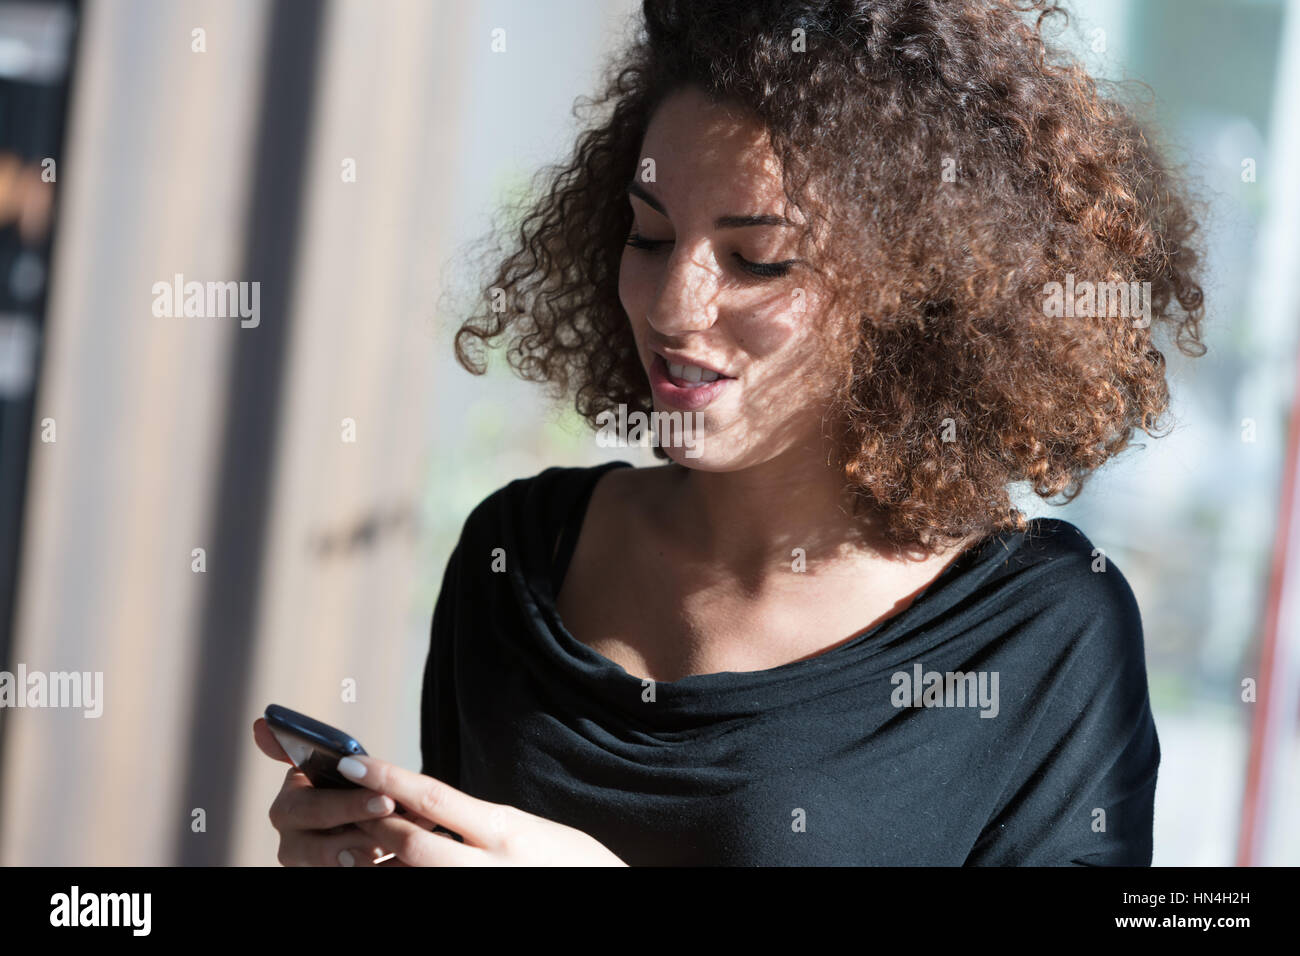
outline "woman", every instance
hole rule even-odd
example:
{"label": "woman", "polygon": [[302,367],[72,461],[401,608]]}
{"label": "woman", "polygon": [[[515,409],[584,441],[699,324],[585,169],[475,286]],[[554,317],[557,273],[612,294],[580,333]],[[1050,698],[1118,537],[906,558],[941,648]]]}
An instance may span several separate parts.
{"label": "woman", "polygon": [[[1047,4],[980,1],[644,2],[645,33],[618,64],[602,104],[610,105],[520,224],[519,243],[490,284],[489,308],[463,325],[456,342],[462,364],[481,372],[480,345],[507,339],[514,368],[571,396],[593,426],[635,412],[678,413],[696,432],[657,431],[659,467],[552,468],[492,493],[467,519],[435,609],[423,697],[421,774],[370,757],[354,761],[361,792],[316,792],[292,769],[272,809],[284,863],[473,865],[482,863],[1035,865],[1149,864],[1159,747],[1148,699],[1139,610],[1124,576],[1075,526],[1057,519],[1028,520],[1010,504],[1009,484],[1073,498],[1088,475],[1164,414],[1169,401],[1155,327],[1170,326],[1181,349],[1198,355],[1202,303],[1186,199],[1136,123],[1077,67],[1048,53],[1039,34]],[[269,755],[286,760],[259,720],[256,738]]]}

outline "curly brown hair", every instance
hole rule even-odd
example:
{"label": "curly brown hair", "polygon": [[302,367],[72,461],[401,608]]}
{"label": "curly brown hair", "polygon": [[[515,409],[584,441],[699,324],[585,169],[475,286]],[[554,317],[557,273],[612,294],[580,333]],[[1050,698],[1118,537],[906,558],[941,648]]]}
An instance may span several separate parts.
{"label": "curly brown hair", "polygon": [[[482,347],[506,336],[509,364],[526,379],[548,383],[595,428],[597,414],[619,404],[650,413],[652,396],[618,292],[620,261],[633,217],[625,196],[652,113],[669,94],[689,84],[759,116],[781,163],[786,196],[805,215],[839,323],[825,323],[842,368],[826,424],[849,490],[883,519],[881,538],[896,546],[936,551],[944,542],[1026,527],[1025,515],[1010,504],[1009,484],[1026,481],[1037,496],[1075,498],[1089,474],[1125,448],[1138,427],[1153,435],[1169,405],[1164,356],[1152,341],[1157,325],[1169,325],[1185,355],[1204,355],[1193,200],[1128,107],[1043,38],[1044,21],[1065,11],[1047,0],[643,0],[644,28],[613,63],[601,97],[587,102],[601,117],[580,134],[571,161],[543,171],[545,186],[523,208],[516,241],[489,283],[489,306],[463,323],[454,339],[458,361],[477,375],[485,370]],[[1150,324],[1048,308],[1046,289],[1078,283],[1147,283]]]}

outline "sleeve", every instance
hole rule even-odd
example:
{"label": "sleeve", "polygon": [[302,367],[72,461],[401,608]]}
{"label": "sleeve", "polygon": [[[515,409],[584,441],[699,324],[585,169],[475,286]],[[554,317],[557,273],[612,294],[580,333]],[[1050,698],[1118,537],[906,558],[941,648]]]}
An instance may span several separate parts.
{"label": "sleeve", "polygon": [[[1071,578],[1034,644],[1038,649],[1065,648],[1064,655],[1055,655],[1043,687],[1045,700],[1011,780],[968,856],[967,865],[1004,866],[1150,866],[1152,855],[1153,809],[1160,750],[1149,698],[1140,610],[1129,586],[1114,564],[1104,572],[1092,572],[1085,561]],[[1061,634],[1071,635],[1062,645]]]}
{"label": "sleeve", "polygon": [[421,773],[460,788],[459,759],[459,734],[460,726],[454,666],[454,653],[459,601],[461,597],[461,553],[464,547],[463,535],[449,558],[432,618],[429,650],[424,670],[420,714]]}

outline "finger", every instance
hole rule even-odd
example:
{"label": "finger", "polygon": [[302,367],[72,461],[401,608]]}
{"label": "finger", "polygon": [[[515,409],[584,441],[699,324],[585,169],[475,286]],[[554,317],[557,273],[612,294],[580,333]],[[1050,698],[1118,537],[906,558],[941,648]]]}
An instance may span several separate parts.
{"label": "finger", "polygon": [[341,832],[330,834],[310,831],[288,831],[282,839],[278,859],[284,866],[372,866],[390,852],[382,848],[367,834],[355,827],[350,827]]}
{"label": "finger", "polygon": [[483,866],[488,862],[487,854],[481,849],[458,842],[446,834],[431,831],[401,818],[391,815],[385,818],[358,822],[357,827],[386,852],[395,853],[397,859],[410,866]]}
{"label": "finger", "polygon": [[426,831],[461,842],[464,842],[458,835],[446,830],[439,825],[407,810],[399,804],[391,816],[396,819],[408,821]]}
{"label": "finger", "polygon": [[335,865],[342,867],[373,867],[382,865],[386,862],[397,858],[377,845],[361,846],[355,846],[344,849],[337,854],[335,860]]}
{"label": "finger", "polygon": [[466,843],[476,846],[496,845],[500,841],[512,808],[473,797],[433,777],[413,772],[371,756],[350,756],[340,761],[338,769],[341,774],[370,790],[385,794],[415,814],[461,835]]}
{"label": "finger", "polygon": [[392,813],[396,806],[391,798],[363,788],[353,789],[330,789],[313,787],[302,772],[294,770],[288,775],[279,795],[273,803],[269,814],[272,825],[279,831],[292,830],[324,831],[361,820],[382,817]]}
{"label": "finger", "polygon": [[280,745],[263,716],[255,720],[253,727],[255,741],[258,747],[268,756],[274,759],[292,764],[292,760]]}

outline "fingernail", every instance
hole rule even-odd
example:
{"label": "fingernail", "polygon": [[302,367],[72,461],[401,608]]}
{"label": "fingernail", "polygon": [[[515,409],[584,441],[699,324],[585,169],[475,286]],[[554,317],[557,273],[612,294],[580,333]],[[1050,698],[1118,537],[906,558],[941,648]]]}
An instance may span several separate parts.
{"label": "fingernail", "polygon": [[351,852],[345,849],[338,854],[338,859],[341,866],[347,867],[351,867],[355,865],[355,861]]}
{"label": "fingernail", "polygon": [[380,795],[372,798],[366,803],[366,808],[369,812],[378,814],[390,812],[393,808],[391,800],[387,796]]}
{"label": "fingernail", "polygon": [[356,781],[363,779],[366,773],[366,768],[364,764],[352,757],[346,757],[341,759],[337,766],[338,772],[349,779]]}

